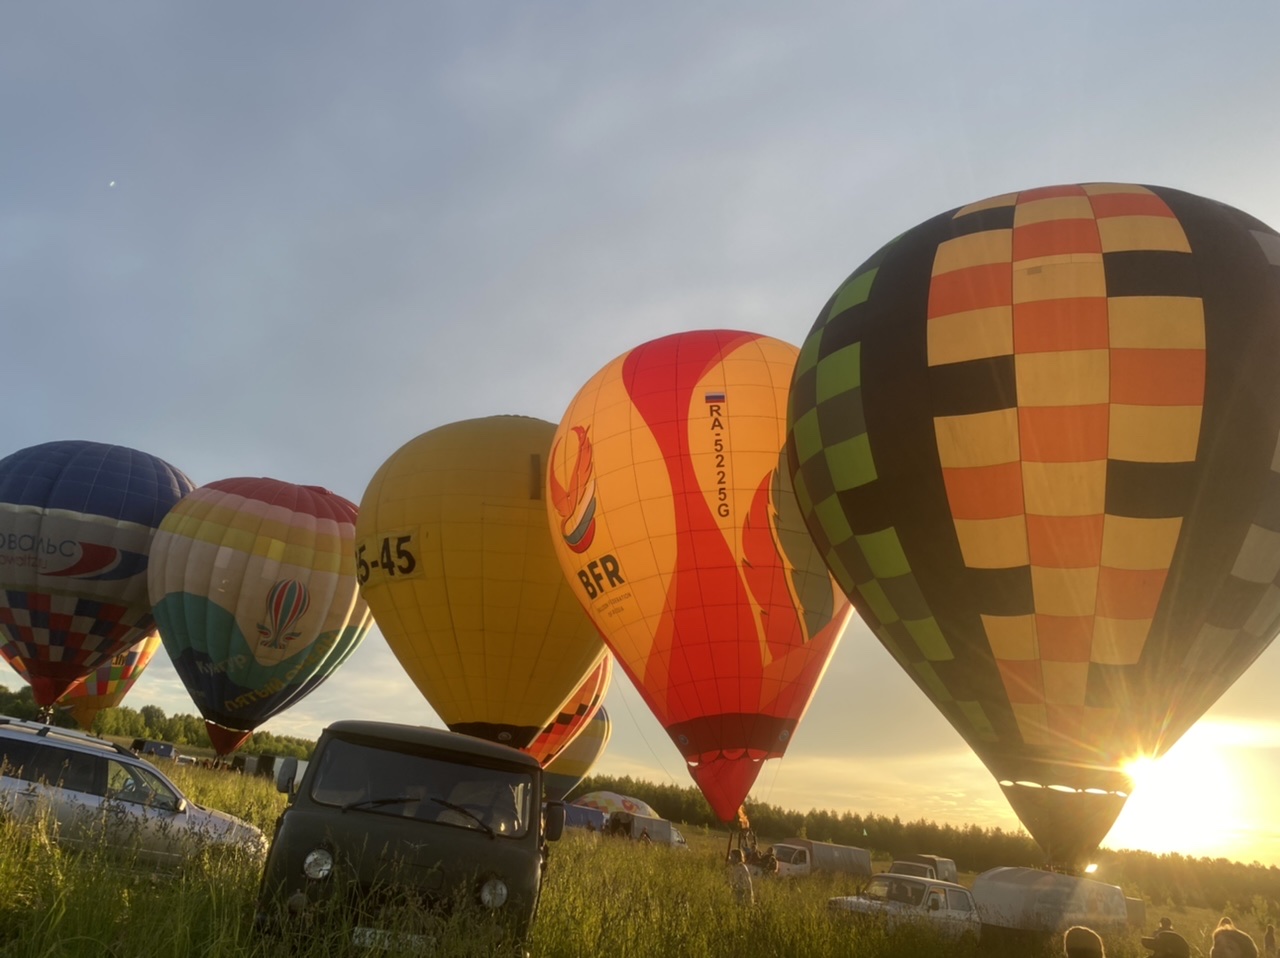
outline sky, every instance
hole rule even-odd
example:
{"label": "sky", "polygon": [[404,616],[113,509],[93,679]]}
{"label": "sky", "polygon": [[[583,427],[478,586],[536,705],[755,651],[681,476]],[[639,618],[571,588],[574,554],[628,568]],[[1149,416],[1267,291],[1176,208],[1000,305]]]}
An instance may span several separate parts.
{"label": "sky", "polygon": [[[0,6],[0,318],[5,396],[0,455],[55,438],[120,443],[163,457],[199,482],[258,475],[326,487],[358,503],[377,466],[412,436],[459,419],[515,412],[557,422],[580,385],[614,357],[650,338],[687,329],[747,328],[799,345],[834,288],[881,244],[936,213],[991,195],[1048,184],[1111,180],[1165,185],[1212,197],[1280,226],[1278,5],[1254,1],[1213,8],[1188,2],[790,3],[430,3],[121,3],[57,2]],[[818,807],[1015,828],[1017,823],[990,775],[861,623],[849,627],[785,759],[765,766],[752,796],[788,808]],[[1142,781],[1106,844],[1280,863],[1280,822],[1265,797],[1280,790],[1280,650],[1272,647]],[[352,716],[440,724],[375,630],[335,678],[266,728],[313,738],[328,721]],[[690,784],[677,751],[620,671],[607,699],[615,737],[596,771]],[[195,711],[170,665],[159,656],[127,702]]]}

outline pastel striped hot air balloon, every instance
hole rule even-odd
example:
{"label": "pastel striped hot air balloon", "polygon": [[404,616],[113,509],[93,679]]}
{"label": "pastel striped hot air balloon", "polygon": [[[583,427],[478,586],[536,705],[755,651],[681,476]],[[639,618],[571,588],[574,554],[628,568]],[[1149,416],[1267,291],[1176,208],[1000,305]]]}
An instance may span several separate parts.
{"label": "pastel striped hot air balloon", "polygon": [[7,659],[21,658],[29,674],[36,703],[50,707],[75,681],[143,639],[155,626],[145,578],[152,539],[162,518],[193,485],[185,475],[163,460],[127,447],[84,441],[57,441],[29,447],[0,460],[0,645]]}
{"label": "pastel striped hot air balloon", "polygon": [[601,707],[608,690],[612,674],[612,657],[606,654],[552,720],[525,751],[539,761],[544,767],[580,734]]}
{"label": "pastel striped hot air balloon", "polygon": [[520,416],[495,416],[442,425],[407,442],[378,469],[364,493],[357,528],[357,564],[362,590],[393,653],[427,701],[451,730],[526,749],[606,654],[599,634],[582,610],[559,568],[545,514],[544,475],[555,427],[546,421]]}
{"label": "pastel striped hot air balloon", "polygon": [[80,727],[87,731],[91,730],[98,713],[105,709],[119,706],[140,677],[162,644],[159,634],[154,632],[139,643],[113,657],[110,662],[97,668],[87,676],[79,680],[59,699],[57,704],[69,711]]}
{"label": "pastel striped hot air balloon", "polygon": [[264,721],[293,705],[328,678],[361,642],[370,624],[370,614],[359,594],[355,576],[354,543],[355,505],[327,490],[264,478],[236,478],[214,482],[195,490],[164,518],[154,544],[149,586],[166,651],[206,721],[212,741],[221,755],[233,751]]}
{"label": "pastel striped hot air balloon", "polygon": [[766,759],[783,756],[852,611],[812,543],[795,501],[783,457],[787,392],[797,353],[793,346],[753,333],[713,329],[677,334],[643,344],[609,363],[578,392],[562,418],[551,459],[547,511],[562,568],[619,663],[684,757],[693,777],[722,821],[733,821]]}
{"label": "pastel striped hot air balloon", "polygon": [[1086,860],[1114,823],[1133,785],[1127,763],[1166,751],[1272,641],[1280,618],[1280,234],[1239,210],[1178,190],[1113,182],[1015,191],[944,212],[894,239],[854,271],[823,308],[802,349],[792,388],[788,448],[797,498],[829,567],[883,644],[998,778],[1014,810],[1051,859],[1069,866]]}

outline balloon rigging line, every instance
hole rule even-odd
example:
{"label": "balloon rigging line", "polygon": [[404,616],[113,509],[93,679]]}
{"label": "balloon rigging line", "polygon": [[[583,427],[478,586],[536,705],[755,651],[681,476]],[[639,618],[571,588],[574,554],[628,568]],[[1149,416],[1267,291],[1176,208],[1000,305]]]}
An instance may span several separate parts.
{"label": "balloon rigging line", "polygon": [[672,782],[676,781],[676,777],[666,769],[665,765],[647,738],[635,716],[627,699],[625,692],[620,688],[622,699],[629,715],[632,719],[634,726],[656,761],[663,771]]}

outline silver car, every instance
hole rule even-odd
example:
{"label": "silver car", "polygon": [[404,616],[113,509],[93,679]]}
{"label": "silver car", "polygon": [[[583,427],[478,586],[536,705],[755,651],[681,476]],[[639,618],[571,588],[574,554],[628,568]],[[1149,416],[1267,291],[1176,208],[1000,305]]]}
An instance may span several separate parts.
{"label": "silver car", "polygon": [[77,849],[101,848],[154,865],[176,865],[209,845],[240,847],[257,854],[265,854],[266,842],[261,830],[226,813],[196,805],[152,765],[113,743],[77,732],[0,716],[0,815],[28,824],[47,816],[60,844]]}
{"label": "silver car", "polygon": [[860,895],[836,897],[828,900],[829,912],[872,918],[884,922],[886,931],[891,934],[900,928],[911,926],[932,928],[940,937],[953,940],[979,941],[982,924],[970,890],[958,884],[895,873],[883,873],[873,877]]}

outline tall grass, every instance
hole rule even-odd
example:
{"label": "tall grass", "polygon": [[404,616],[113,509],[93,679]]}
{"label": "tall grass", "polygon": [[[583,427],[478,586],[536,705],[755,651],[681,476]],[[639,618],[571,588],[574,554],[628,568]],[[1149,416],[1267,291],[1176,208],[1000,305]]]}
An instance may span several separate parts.
{"label": "tall grass", "polygon": [[[692,851],[679,851],[572,832],[552,848],[541,906],[526,948],[534,958],[576,958],[598,955],[614,958],[762,958],[766,956],[885,958],[1003,954],[978,946],[945,943],[925,933],[885,935],[882,928],[827,914],[826,898],[852,891],[848,878],[817,875],[806,881],[756,880],[754,906],[738,905],[723,864],[724,836],[691,834]],[[50,827],[28,828],[0,822],[0,956],[16,958],[112,957],[117,958],[280,958],[283,943],[257,936],[253,921],[262,860],[250,854],[201,854],[177,872],[161,872],[122,864],[100,851],[71,855],[50,840]],[[175,769],[172,776],[194,801],[226,809],[270,832],[284,801],[266,781],[198,769]],[[434,926],[438,954],[449,956],[484,953],[477,930],[458,919]],[[339,924],[329,935],[305,941],[297,953],[319,958],[349,954],[350,929]],[[1133,938],[1108,941],[1108,954],[1123,958],[1147,954]],[[1035,958],[1025,947],[1007,954]],[[1045,946],[1042,955],[1059,954],[1061,949]]]}

